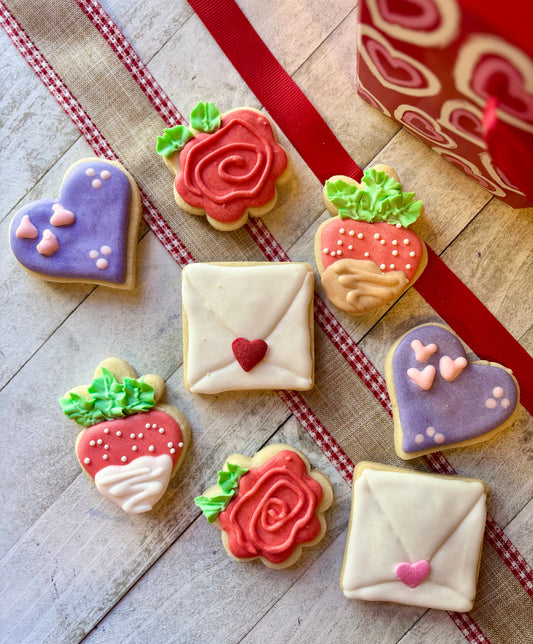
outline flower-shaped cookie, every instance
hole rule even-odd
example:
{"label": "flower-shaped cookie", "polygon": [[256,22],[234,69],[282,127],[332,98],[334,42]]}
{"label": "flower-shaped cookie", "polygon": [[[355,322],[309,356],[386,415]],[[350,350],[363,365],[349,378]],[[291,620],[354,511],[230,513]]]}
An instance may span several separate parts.
{"label": "flower-shaped cookie", "polygon": [[321,471],[312,470],[306,457],[296,449],[284,444],[275,444],[262,449],[251,458],[238,453],[228,457],[223,470],[218,473],[218,484],[209,488],[202,496],[195,498],[195,503],[201,508],[209,522],[214,523],[222,530],[223,545],[228,554],[239,561],[247,561],[258,558],[266,565],[272,568],[285,568],[296,562],[302,554],[302,548],[315,545],[325,536],[326,524],[323,514],[332,503],[333,493],[329,481]]}
{"label": "flower-shaped cookie", "polygon": [[205,215],[212,226],[220,230],[233,230],[245,224],[250,216],[260,216],[272,210],[277,200],[276,184],[286,179],[288,174],[288,160],[284,149],[278,144],[274,128],[268,118],[257,110],[250,108],[238,108],[221,115],[214,103],[200,103],[192,110],[190,127],[179,125],[164,131],[157,143],[157,152],[164,157],[168,167],[175,173],[174,195],[179,206],[190,214]]}

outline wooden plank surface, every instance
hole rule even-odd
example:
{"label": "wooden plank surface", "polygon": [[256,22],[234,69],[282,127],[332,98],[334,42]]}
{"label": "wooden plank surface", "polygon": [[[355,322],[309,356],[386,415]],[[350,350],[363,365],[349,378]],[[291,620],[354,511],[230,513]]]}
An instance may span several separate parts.
{"label": "wooden plank surface", "polygon": [[[10,253],[7,234],[11,217],[24,203],[55,194],[65,170],[77,159],[92,155],[89,147],[1,30],[0,49],[6,72],[1,76],[0,216],[2,324],[0,339],[0,403],[5,411],[0,437],[2,512],[0,578],[0,637],[1,641],[94,642],[143,641],[209,642],[361,641],[370,642],[461,642],[464,637],[445,613],[400,606],[347,601],[340,591],[338,581],[350,504],[350,488],[275,393],[224,394],[212,397],[190,395],[183,386],[182,361],[180,269],[153,234],[143,227],[138,248],[139,286],[130,294],[99,287],[46,284],[25,273]],[[405,188],[416,192],[426,205],[426,216],[414,227],[527,349],[533,350],[533,210],[512,211],[408,133],[364,102],[354,91],[356,13],[353,0],[324,4],[324,0],[243,0],[238,2],[273,52],[321,112],[341,142],[361,166],[384,161],[397,169]],[[167,379],[167,399],[186,413],[193,429],[193,444],[184,466],[172,481],[164,500],[148,516],[130,517],[104,500],[80,471],[74,452],[76,429],[62,414],[56,399],[74,385],[89,381],[96,363],[113,353],[132,363],[140,374],[153,371]],[[284,441],[301,448],[332,480],[336,501],[327,513],[328,531],[323,542],[287,571],[273,571],[258,563],[239,565],[229,559],[222,548],[219,531],[205,522],[191,500],[208,485],[228,454],[237,451],[251,455],[266,443]],[[110,0],[102,3],[180,111],[186,115],[198,100],[214,100],[223,110],[242,105],[261,107],[186,2]],[[522,409],[513,428],[487,445],[446,452],[458,472],[485,479],[491,488],[489,510],[528,560],[533,558],[531,538],[533,483],[530,452],[531,416]],[[291,258],[312,263],[312,237],[325,215],[318,182],[281,133],[295,169],[293,182],[280,195],[280,205],[264,222]],[[360,318],[335,314],[382,374],[387,349],[397,336],[418,323],[440,319],[413,289],[391,307]],[[376,433],[376,451],[389,449],[391,423]],[[322,390],[313,392],[315,398],[332,396],[328,422],[335,423],[334,397]]]}

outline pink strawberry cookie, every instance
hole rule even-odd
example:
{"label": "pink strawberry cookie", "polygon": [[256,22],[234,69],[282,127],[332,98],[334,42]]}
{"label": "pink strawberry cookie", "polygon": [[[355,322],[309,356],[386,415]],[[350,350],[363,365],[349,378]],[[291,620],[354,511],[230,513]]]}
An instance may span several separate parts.
{"label": "pink strawberry cookie", "polygon": [[325,221],[316,232],[314,249],[316,262],[326,296],[336,306],[347,313],[364,314],[396,299],[415,282],[427,264],[427,251],[424,243],[408,227],[425,211],[422,202],[413,200],[415,194],[403,192],[394,169],[387,166],[377,166],[366,171],[361,184],[348,177],[336,176],[326,181],[323,192],[324,201],[328,210],[334,217]]}
{"label": "pink strawberry cookie", "polygon": [[93,383],[89,386],[76,387],[59,400],[65,415],[86,428],[79,435],[76,444],[76,453],[81,466],[94,483],[101,494],[129,513],[136,514],[148,511],[161,499],[173,474],[177,471],[184,457],[191,435],[190,426],[181,411],[167,404],[157,404],[165,392],[165,383],[159,376],[148,375],[136,380],[136,373],[129,364],[117,358],[108,358],[97,367]]}

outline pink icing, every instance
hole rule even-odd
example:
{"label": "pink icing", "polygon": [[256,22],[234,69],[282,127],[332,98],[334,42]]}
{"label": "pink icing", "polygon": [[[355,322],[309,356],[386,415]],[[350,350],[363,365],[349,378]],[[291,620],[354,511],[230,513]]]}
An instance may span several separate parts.
{"label": "pink icing", "polygon": [[48,229],[43,230],[43,236],[41,240],[36,247],[37,251],[42,255],[46,256],[50,256],[54,254],[59,248],[59,243],[56,236]]}
{"label": "pink icing", "polygon": [[56,227],[71,225],[75,220],[75,216],[73,212],[64,208],[61,204],[57,203],[52,206],[52,209],[54,212],[50,219],[50,224]]}
{"label": "pink icing", "polygon": [[403,562],[396,566],[395,573],[400,581],[411,588],[415,588],[421,584],[428,575],[430,571],[430,565],[428,561],[424,560],[420,560],[413,563]]}
{"label": "pink icing", "polygon": [[408,368],[407,373],[408,377],[414,382],[422,389],[426,391],[430,389],[433,383],[436,373],[436,368],[432,365],[427,365],[424,369],[420,370],[415,368]]}
{"label": "pink icing", "polygon": [[439,370],[442,377],[449,382],[453,381],[463,370],[467,365],[467,359],[462,356],[459,357],[454,360],[449,356],[445,355],[440,358],[439,365]]}
{"label": "pink icing", "polygon": [[22,239],[33,239],[37,238],[38,234],[38,230],[32,223],[28,215],[24,215],[15,233],[17,238]]}
{"label": "pink icing", "polygon": [[418,362],[425,362],[432,354],[436,352],[438,348],[435,343],[431,343],[424,345],[420,340],[416,339],[411,342],[411,347],[415,353],[415,357]]}

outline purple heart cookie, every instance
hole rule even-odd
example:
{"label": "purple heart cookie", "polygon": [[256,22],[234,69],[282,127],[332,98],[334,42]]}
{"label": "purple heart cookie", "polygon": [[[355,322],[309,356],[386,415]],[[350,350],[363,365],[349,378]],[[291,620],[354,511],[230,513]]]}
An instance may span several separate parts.
{"label": "purple heart cookie", "polygon": [[16,213],[10,226],[10,244],[16,258],[27,270],[48,281],[93,283],[122,288],[133,288],[135,279],[135,260],[138,229],[142,212],[140,193],[133,179],[119,163],[96,158],[80,160],[69,168],[64,178],[57,199],[43,199],[28,204]]}
{"label": "purple heart cookie", "polygon": [[518,385],[510,370],[500,365],[483,361],[468,361],[462,344],[458,337],[447,328],[439,324],[426,324],[414,328],[399,339],[388,352],[385,368],[385,375],[393,409],[395,450],[400,457],[407,460],[425,454],[448,448],[469,445],[492,438],[495,434],[511,424],[519,403]]}

